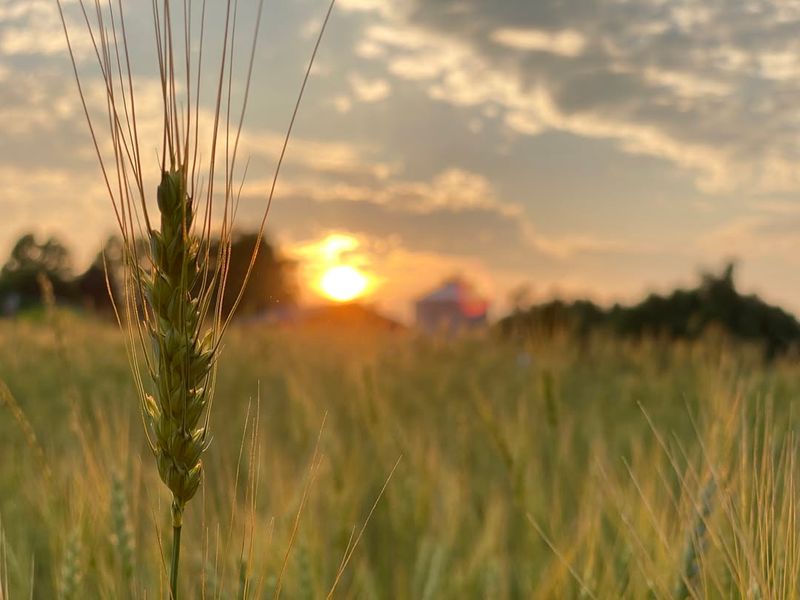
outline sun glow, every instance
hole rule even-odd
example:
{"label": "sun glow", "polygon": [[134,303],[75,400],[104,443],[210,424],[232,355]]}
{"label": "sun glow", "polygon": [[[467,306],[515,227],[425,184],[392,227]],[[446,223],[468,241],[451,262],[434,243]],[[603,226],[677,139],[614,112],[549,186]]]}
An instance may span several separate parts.
{"label": "sun glow", "polygon": [[320,281],[320,287],[324,294],[331,299],[340,302],[346,302],[354,300],[364,293],[368,284],[368,278],[363,273],[353,266],[341,265],[328,269],[323,275]]}

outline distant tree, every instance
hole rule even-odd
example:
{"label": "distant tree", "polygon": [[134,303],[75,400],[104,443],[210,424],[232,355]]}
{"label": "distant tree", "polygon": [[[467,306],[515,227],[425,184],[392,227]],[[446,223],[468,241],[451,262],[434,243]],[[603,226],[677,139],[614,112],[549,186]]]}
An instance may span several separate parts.
{"label": "distant tree", "polygon": [[[228,267],[229,273],[222,299],[222,311],[226,317],[232,309],[248,269],[255,244],[259,244],[258,253],[250,279],[237,310],[237,316],[251,315],[274,307],[293,303],[297,295],[293,279],[294,263],[281,257],[272,245],[263,237],[251,233],[237,235],[232,244]],[[110,310],[112,306],[108,291],[109,285],[119,306],[123,300],[122,291],[123,285],[123,246],[119,237],[114,236],[108,239],[90,267],[75,281],[82,305],[98,310]],[[137,260],[144,271],[150,270],[149,249],[145,240],[137,240],[134,246]],[[219,240],[213,240],[206,249],[210,252],[213,264],[219,250]]]}
{"label": "distant tree", "polygon": [[587,300],[579,300],[569,303],[559,299],[555,299],[538,305],[530,306],[527,310],[517,309],[510,315],[499,322],[500,331],[505,335],[524,338],[534,335],[542,335],[550,337],[563,332],[581,337],[585,336],[605,322],[605,314],[600,307]]}
{"label": "distant tree", "polygon": [[[124,253],[124,245],[120,236],[114,235],[107,238],[102,248],[93,261],[92,266],[96,267],[108,272],[108,277],[116,287],[121,282],[123,270]],[[139,242],[138,246],[142,246]]]}
{"label": "distant tree", "polygon": [[[228,269],[228,276],[222,299],[222,310],[224,315],[230,314],[239,291],[244,283],[254,250],[258,245],[258,253],[248,282],[242,294],[242,298],[236,312],[238,317],[256,314],[274,308],[294,304],[297,296],[296,284],[294,279],[295,263],[281,256],[265,237],[252,233],[237,235],[232,243]],[[211,252],[216,252],[217,244],[212,244]]]}
{"label": "distant tree", "polygon": [[13,247],[9,257],[0,271],[0,296],[16,295],[23,306],[38,302],[40,298],[40,285],[37,278],[42,274],[51,282],[56,298],[68,298],[72,296],[73,290],[70,279],[72,272],[71,258],[68,249],[56,238],[52,237],[40,243],[33,234],[29,233],[19,238]]}
{"label": "distant tree", "polygon": [[112,280],[107,278],[106,272],[102,264],[95,262],[75,280],[76,295],[77,299],[84,308],[98,312],[109,312],[113,309],[112,302],[109,292],[109,284]]}
{"label": "distant tree", "polygon": [[77,277],[75,281],[76,294],[81,305],[85,308],[98,312],[110,313],[113,309],[113,301],[109,291],[117,302],[121,300],[120,289],[121,291],[122,259],[123,246],[120,237],[113,236],[108,239],[87,270]]}
{"label": "distant tree", "polygon": [[515,313],[519,313],[529,308],[533,303],[532,299],[533,295],[531,287],[528,283],[523,283],[514,288],[509,292],[508,299],[510,305]]}
{"label": "distant tree", "polygon": [[[123,276],[124,250],[125,246],[119,236],[115,235],[108,238],[88,269],[78,277],[77,284],[82,302],[86,307],[103,311],[112,309],[112,299],[109,293],[109,289],[118,305],[123,301],[122,290],[124,285]],[[146,268],[147,243],[143,238],[136,240],[134,246],[140,258],[141,265]]]}
{"label": "distant tree", "polygon": [[[123,271],[125,246],[120,236],[114,235],[107,238],[101,250],[95,258],[94,263],[108,270],[110,278],[117,284],[121,284]],[[135,259],[143,270],[148,270],[150,266],[150,254],[149,242],[144,238],[140,237],[135,239],[132,247],[135,254]]]}

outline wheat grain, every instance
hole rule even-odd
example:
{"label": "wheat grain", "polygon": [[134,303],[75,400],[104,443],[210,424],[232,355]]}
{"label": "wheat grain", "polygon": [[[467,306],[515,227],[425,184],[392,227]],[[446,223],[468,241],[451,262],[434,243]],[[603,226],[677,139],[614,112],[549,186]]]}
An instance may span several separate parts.
{"label": "wheat grain", "polygon": [[116,473],[112,476],[111,499],[111,511],[113,534],[113,544],[117,553],[125,586],[129,592],[134,571],[134,543],[132,537],[130,524],[128,504],[122,478]]}
{"label": "wheat grain", "polygon": [[68,537],[61,569],[60,578],[60,598],[63,600],[77,599],[82,597],[79,593],[83,574],[82,571],[82,548],[79,529],[75,528]]}

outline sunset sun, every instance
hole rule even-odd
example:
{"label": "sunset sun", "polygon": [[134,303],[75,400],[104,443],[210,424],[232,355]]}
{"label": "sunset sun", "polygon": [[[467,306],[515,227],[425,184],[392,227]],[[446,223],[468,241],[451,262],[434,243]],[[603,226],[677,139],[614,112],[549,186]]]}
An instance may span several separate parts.
{"label": "sunset sun", "polygon": [[367,287],[368,281],[367,276],[353,266],[342,265],[330,268],[325,272],[320,281],[320,286],[325,295],[331,299],[340,302],[347,302],[356,299],[364,293]]}

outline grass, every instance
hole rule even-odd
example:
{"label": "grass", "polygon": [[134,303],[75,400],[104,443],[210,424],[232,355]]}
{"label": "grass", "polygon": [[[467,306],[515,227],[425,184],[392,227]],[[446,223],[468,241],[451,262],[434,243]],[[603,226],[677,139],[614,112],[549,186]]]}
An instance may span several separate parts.
{"label": "grass", "polygon": [[[522,351],[483,336],[449,343],[403,335],[344,336],[331,331],[277,331],[257,327],[230,329],[219,371],[212,443],[207,453],[204,481],[183,527],[198,542],[183,549],[181,581],[186,598],[272,598],[278,585],[286,598],[324,598],[374,505],[374,513],[336,587],[335,598],[665,598],[792,597],[799,592],[794,420],[800,384],[800,369],[790,360],[764,366],[756,349],[732,348],[717,338],[691,345],[592,339],[580,344],[564,339],[541,340]],[[35,442],[5,406],[0,414],[0,519],[9,598],[28,597],[32,580],[38,597],[54,597],[68,585],[80,586],[77,597],[164,597],[170,498],[147,454],[121,334],[113,327],[61,313],[59,337],[46,322],[8,321],[0,323],[0,374],[35,435]],[[53,476],[46,477],[31,443],[39,445]],[[401,455],[380,503],[374,503]],[[295,530],[299,505],[305,506]]]}

